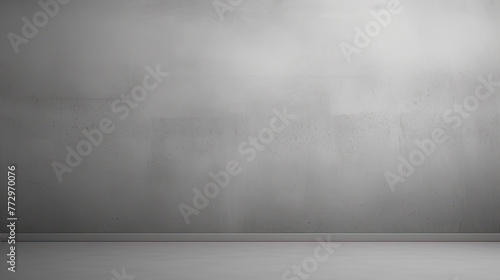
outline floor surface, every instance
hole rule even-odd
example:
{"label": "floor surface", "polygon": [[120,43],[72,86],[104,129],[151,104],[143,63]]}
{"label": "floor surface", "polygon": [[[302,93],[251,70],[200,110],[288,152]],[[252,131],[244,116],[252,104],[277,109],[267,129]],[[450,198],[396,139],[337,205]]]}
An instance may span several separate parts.
{"label": "floor surface", "polygon": [[[0,272],[0,279],[46,280],[110,280],[197,279],[210,280],[247,279],[334,280],[357,280],[361,279],[400,280],[420,279],[435,280],[500,280],[500,243],[372,243],[368,242],[330,243],[308,242],[304,243],[274,242],[251,243],[227,242],[196,242],[102,243],[86,242],[88,243],[18,243],[16,253],[16,273],[8,272],[5,261]],[[7,252],[8,244],[2,243],[0,247],[2,253]]]}

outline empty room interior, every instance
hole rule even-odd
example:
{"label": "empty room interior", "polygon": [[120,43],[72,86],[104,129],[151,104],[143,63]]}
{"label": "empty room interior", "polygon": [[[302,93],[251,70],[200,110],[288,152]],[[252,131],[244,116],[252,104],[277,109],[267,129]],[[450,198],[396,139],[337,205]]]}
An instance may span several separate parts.
{"label": "empty room interior", "polygon": [[500,280],[500,0],[47,0],[2,0],[0,4],[0,224],[1,280],[99,280],[227,280],[232,279],[293,280],[423,280]]}

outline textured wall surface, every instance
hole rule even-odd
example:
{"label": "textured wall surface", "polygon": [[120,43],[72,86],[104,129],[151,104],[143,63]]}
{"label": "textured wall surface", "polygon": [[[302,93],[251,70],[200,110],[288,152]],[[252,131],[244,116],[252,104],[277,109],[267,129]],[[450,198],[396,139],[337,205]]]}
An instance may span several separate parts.
{"label": "textured wall surface", "polygon": [[[42,7],[35,1],[7,1],[0,3],[0,129],[0,184],[5,185],[8,164],[17,164],[17,190],[18,232],[457,232],[500,232],[500,83],[500,11],[500,1],[400,1],[399,6],[383,1],[274,0],[210,1],[127,0],[77,1],[57,5],[59,10],[34,32],[23,27]],[[114,128],[73,168],[66,163],[67,146],[74,150],[87,138],[82,131],[99,129],[101,120],[108,119]],[[228,162],[237,162],[239,174],[230,177],[230,182],[211,198],[194,199],[203,206],[197,209],[192,200],[208,184],[216,181],[209,175],[226,169]],[[170,73],[142,100],[127,106],[123,99],[150,74],[148,67]],[[379,15],[387,15],[388,4],[393,8],[380,30],[361,47],[362,36],[354,28],[363,29]],[[270,137],[270,121],[285,109],[293,117]],[[415,142],[433,138],[434,131],[440,132],[443,143],[428,144],[428,156]],[[412,172],[398,167],[412,155],[425,158]],[[54,161],[71,169],[58,179]],[[250,146],[251,137],[266,139],[267,144]],[[2,187],[0,199],[5,206],[8,192]],[[187,223],[181,209],[190,213]],[[352,53],[345,56],[347,43]],[[7,216],[3,205],[0,218]]]}

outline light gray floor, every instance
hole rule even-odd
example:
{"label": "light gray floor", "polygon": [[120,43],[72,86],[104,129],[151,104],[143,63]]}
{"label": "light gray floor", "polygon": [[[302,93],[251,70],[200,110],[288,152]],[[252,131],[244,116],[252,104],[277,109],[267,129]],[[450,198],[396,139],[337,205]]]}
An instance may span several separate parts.
{"label": "light gray floor", "polygon": [[[214,279],[294,279],[336,279],[347,280],[362,279],[399,280],[406,279],[467,280],[500,280],[500,243],[378,243],[364,242],[334,243],[340,245],[328,255],[324,249],[316,249],[321,243],[313,242],[302,243],[276,242],[248,243],[232,242],[204,242],[98,243],[17,243],[17,273],[7,272],[5,261],[0,272],[0,279],[95,280],[203,279],[207,280]],[[315,257],[315,249],[326,260],[317,262],[318,266],[302,278],[293,274],[285,274],[293,265],[301,266],[306,259]],[[2,254],[7,251],[8,244],[2,242],[0,246]]]}

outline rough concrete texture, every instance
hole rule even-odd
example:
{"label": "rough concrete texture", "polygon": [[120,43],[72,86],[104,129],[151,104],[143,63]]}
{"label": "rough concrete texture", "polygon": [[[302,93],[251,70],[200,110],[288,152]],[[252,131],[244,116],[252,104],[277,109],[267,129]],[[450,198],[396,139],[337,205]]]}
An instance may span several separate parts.
{"label": "rough concrete texture", "polygon": [[[355,27],[363,28],[374,18],[370,13],[386,10],[386,1],[361,1],[295,0],[257,1],[245,0],[219,17],[211,1],[150,0],[136,1],[73,1],[60,7],[60,11],[27,43],[20,44],[17,55],[7,36],[10,31],[20,35],[24,16],[30,19],[40,8],[36,1],[1,1],[0,142],[1,184],[5,185],[7,164],[17,164],[17,192],[18,232],[447,232],[500,232],[500,97],[500,86],[460,123],[445,120],[444,113],[475,93],[479,75],[500,82],[500,1],[401,1],[401,13],[392,15],[390,23],[348,62],[339,47],[341,41],[354,45]],[[96,129],[103,118],[110,118],[115,128],[88,156],[59,182],[52,166],[54,161],[64,164],[68,145],[74,149],[84,137],[82,129]],[[242,171],[215,198],[186,224],[178,205],[193,206],[194,188],[201,189],[213,180],[208,172],[224,170],[229,160],[237,160]],[[418,148],[414,141],[429,138],[437,127],[448,137],[418,168],[391,190],[384,174],[388,171],[398,175],[399,156],[406,159]],[[149,65],[171,74],[123,119],[111,109],[112,103],[141,83]],[[275,110],[285,109],[296,117],[249,161],[249,156],[238,153],[238,145],[268,127]],[[2,206],[7,199],[7,191],[0,191]],[[3,206],[0,219],[7,217]]]}

